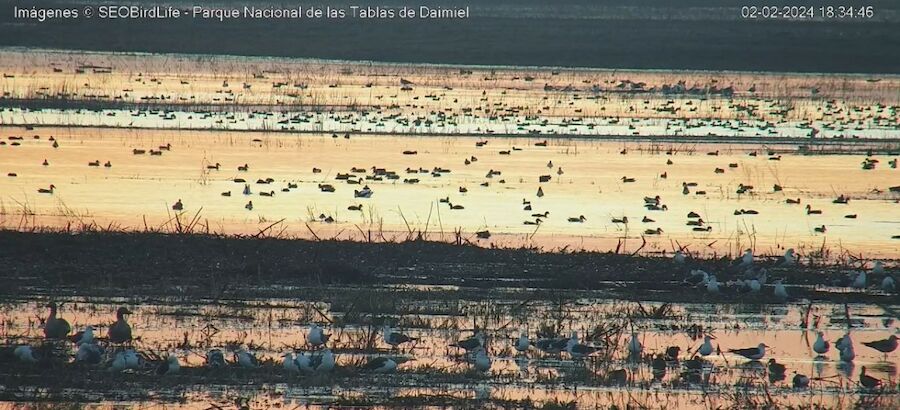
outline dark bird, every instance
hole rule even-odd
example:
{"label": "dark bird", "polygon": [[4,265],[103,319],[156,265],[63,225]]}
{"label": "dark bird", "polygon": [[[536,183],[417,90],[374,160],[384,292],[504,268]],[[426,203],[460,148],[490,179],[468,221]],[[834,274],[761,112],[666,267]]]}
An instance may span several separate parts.
{"label": "dark bird", "polygon": [[108,333],[109,341],[113,343],[124,343],[132,341],[132,331],[130,326],[127,322],[125,316],[132,313],[130,310],[125,307],[121,307],[116,310],[117,320],[109,329]]}
{"label": "dark bird", "polygon": [[867,367],[863,366],[860,373],[859,378],[859,383],[864,387],[868,389],[873,389],[881,385],[883,383],[878,379],[870,376],[866,374],[866,368]]}
{"label": "dark bird", "polygon": [[44,334],[47,339],[65,339],[71,330],[71,327],[68,322],[64,319],[57,317],[57,304],[54,302],[50,302],[47,306],[50,310],[49,315],[44,325]]}
{"label": "dark bird", "polygon": [[765,348],[769,347],[763,343],[760,343],[757,347],[736,349],[731,349],[728,351],[734,354],[739,355],[751,360],[759,360],[763,358],[765,354]]}
{"label": "dark bird", "polygon": [[871,348],[881,352],[886,355],[896,350],[898,346],[898,338],[896,335],[892,335],[885,339],[872,341],[868,342],[863,342],[863,346],[864,345]]}
{"label": "dark bird", "polygon": [[396,347],[402,344],[419,340],[399,332],[394,332],[389,325],[384,325],[384,334],[383,338],[385,343],[393,347]]}

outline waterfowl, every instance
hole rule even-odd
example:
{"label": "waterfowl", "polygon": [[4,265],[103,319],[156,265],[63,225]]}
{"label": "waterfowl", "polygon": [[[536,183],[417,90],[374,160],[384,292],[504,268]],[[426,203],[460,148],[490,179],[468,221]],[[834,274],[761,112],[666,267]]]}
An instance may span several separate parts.
{"label": "waterfowl", "polygon": [[236,170],[245,172],[249,170],[249,168],[248,164],[245,163],[244,165],[240,166],[239,165]]}
{"label": "waterfowl", "polygon": [[806,376],[798,373],[793,376],[792,381],[792,387],[795,389],[804,389],[809,387],[810,379]]}
{"label": "waterfowl", "polygon": [[99,160],[95,160],[88,163],[88,166],[93,167],[98,167],[100,166],[100,162]]}
{"label": "waterfowl", "polygon": [[486,354],[484,348],[477,348],[476,354],[474,362],[474,366],[477,371],[482,372],[486,372],[490,370],[491,366],[491,360]]}
{"label": "waterfowl", "polygon": [[852,362],[855,358],[855,351],[852,344],[846,344],[842,346],[844,347],[839,348],[839,355],[840,361],[847,363]]}
{"label": "waterfowl", "polygon": [[369,198],[373,195],[373,191],[366,185],[367,186],[364,186],[362,190],[354,190],[354,197],[359,198]]}
{"label": "waterfowl", "polygon": [[310,345],[314,347],[318,347],[323,345],[327,342],[330,337],[330,335],[324,333],[324,330],[317,324],[312,324],[308,333],[307,337],[307,341]]}
{"label": "waterfowl", "polygon": [[661,228],[657,228],[655,229],[648,229],[643,232],[647,235],[660,235],[664,232],[663,231]]}
{"label": "waterfowl", "polygon": [[26,345],[20,345],[15,348],[13,353],[16,358],[23,362],[28,363],[35,363],[39,362],[41,358],[39,354],[30,346]]}
{"label": "waterfowl", "polygon": [[312,167],[312,173],[317,174],[322,172],[323,171],[319,168],[314,167],[313,169]]}
{"label": "waterfowl", "polygon": [[172,205],[172,210],[179,211],[183,210],[183,204],[181,200],[182,199],[178,199],[176,203]]}
{"label": "waterfowl", "polygon": [[132,330],[130,326],[127,322],[125,316],[132,313],[130,310],[125,307],[121,307],[116,310],[117,321],[112,325],[110,327],[108,331],[108,337],[110,342],[115,343],[124,343],[132,341]]}
{"label": "waterfowl", "polygon": [[612,218],[611,221],[612,223],[621,224],[628,224],[628,220],[627,216],[623,216],[622,218]]}
{"label": "waterfowl", "polygon": [[867,276],[865,271],[858,271],[855,276],[853,281],[851,285],[853,288],[860,289],[865,289],[867,285]]}
{"label": "waterfowl", "polygon": [[55,185],[51,184],[50,186],[49,184],[49,188],[39,188],[37,191],[38,193],[53,194],[55,189],[56,189]]}
{"label": "waterfowl", "polygon": [[676,346],[669,346],[666,350],[664,356],[665,360],[670,362],[674,361],[678,361],[680,353],[680,347]]}
{"label": "waterfowl", "polygon": [[325,373],[330,372],[335,369],[336,363],[335,357],[331,350],[326,348],[323,352],[317,359],[317,363],[313,362],[314,367],[316,372],[321,373]]}
{"label": "waterfowl", "polygon": [[525,225],[540,225],[542,222],[543,221],[539,218],[537,218],[533,221],[527,220],[522,223]]}
{"label": "waterfowl", "polygon": [[586,221],[586,218],[582,215],[578,216],[580,217],[570,217],[568,218],[568,222],[575,223],[582,223]]}
{"label": "waterfowl", "polygon": [[68,322],[64,319],[57,317],[57,305],[54,301],[45,306],[50,309],[49,315],[44,324],[44,334],[46,339],[65,339],[71,330],[71,327]]}
{"label": "waterfowl", "polygon": [[882,281],[881,286],[882,290],[885,292],[891,293],[896,291],[896,286],[895,281],[892,276],[885,276]]}
{"label": "waterfowl", "polygon": [[571,337],[567,342],[566,346],[566,350],[569,355],[574,358],[582,358],[590,355],[596,352],[601,349],[596,347],[584,344],[578,343],[577,333],[573,332]]}
{"label": "waterfowl", "polygon": [[817,334],[817,338],[813,345],[813,351],[818,354],[822,355],[826,353],[830,350],[830,346],[829,342],[825,341],[823,336],[823,332],[819,331]]}
{"label": "waterfowl", "polygon": [[83,344],[90,344],[94,343],[93,326],[86,326],[84,330],[80,331],[69,337],[69,340],[79,346]]}
{"label": "waterfowl", "polygon": [[801,203],[801,199],[800,198],[794,199],[789,198],[785,200],[787,204],[799,204]]}
{"label": "waterfowl", "polygon": [[458,190],[459,193],[466,193],[468,192],[467,188],[463,187],[459,187]]}
{"label": "waterfowl", "polygon": [[544,191],[543,193],[542,187],[539,187],[537,191],[536,196],[539,197],[539,198],[544,196]]}
{"label": "waterfowl", "polygon": [[47,159],[44,159],[42,163],[42,166],[49,166],[49,163]]}
{"label": "waterfowl", "polygon": [[693,231],[698,232],[708,232],[712,230],[712,228],[711,226],[707,226],[705,227],[695,227],[691,230]]}
{"label": "waterfowl", "polygon": [[564,172],[562,168],[560,167],[559,166],[556,173],[560,176],[564,174]]}
{"label": "waterfowl", "polygon": [[841,337],[837,339],[835,343],[835,347],[840,350],[841,349],[843,349],[848,346],[852,346],[852,340],[850,334],[848,333],[850,332],[846,333]]}
{"label": "waterfowl", "polygon": [[636,178],[630,178],[626,176],[624,176],[620,179],[624,183],[631,183],[636,182]]}
{"label": "waterfowl", "polygon": [[781,375],[785,374],[786,368],[784,365],[777,362],[774,358],[770,358],[767,365],[767,368],[770,374]]}
{"label": "waterfowl", "polygon": [[765,355],[765,348],[769,347],[763,343],[760,343],[757,347],[734,349],[729,349],[729,352],[746,358],[752,360],[758,360],[762,359]]}
{"label": "waterfowl", "polygon": [[[315,367],[313,365],[312,360],[310,356],[303,353],[298,353],[294,359],[294,364],[298,370],[307,373],[312,373],[315,371]],[[319,361],[317,365],[321,362]]]}
{"label": "waterfowl", "polygon": [[377,357],[368,361],[364,367],[366,370],[381,374],[386,373],[391,373],[395,371],[398,365],[397,362],[390,358],[382,357]]}
{"label": "waterfowl", "polygon": [[224,353],[219,349],[212,349],[207,352],[206,357],[206,364],[208,367],[215,368],[223,367],[226,365]]}
{"label": "waterfowl", "polygon": [[711,343],[712,336],[708,335],[704,335],[704,341],[698,350],[699,354],[705,357],[711,355],[713,352],[713,347]]}
{"label": "waterfowl", "polygon": [[79,345],[75,358],[76,362],[95,365],[102,363],[104,350],[98,345],[90,343]]}
{"label": "waterfowl", "polygon": [[677,250],[674,255],[673,257],[673,261],[677,264],[684,264],[686,261],[686,257],[682,251],[681,250]]}
{"label": "waterfowl", "polygon": [[216,164],[212,165],[208,165],[205,167],[209,170],[219,170],[221,164],[217,162]]}
{"label": "waterfowl", "polygon": [[384,330],[383,339],[385,343],[395,348],[400,345],[405,343],[412,342],[418,340],[417,338],[413,338],[405,334],[398,332],[394,332],[389,325],[385,325]]}
{"label": "waterfowl", "polygon": [[522,331],[514,346],[518,352],[523,353],[529,350],[531,344],[528,337],[526,332]]}
{"label": "waterfowl", "polygon": [[867,367],[863,366],[860,373],[859,378],[859,384],[868,389],[873,389],[881,385],[883,383],[878,379],[870,376],[866,374],[866,368]]}
{"label": "waterfowl", "polygon": [[655,220],[652,219],[647,217],[648,216],[643,216],[642,221],[644,223],[655,223]]}
{"label": "waterfowl", "polygon": [[453,204],[448,202],[449,208],[452,210],[460,210],[464,209],[464,206],[456,204],[456,205]]}
{"label": "waterfowl", "polygon": [[275,194],[275,192],[271,190],[268,192],[261,191],[259,194],[261,196],[269,197],[273,197]]}
{"label": "waterfowl", "polygon": [[491,233],[487,230],[483,230],[481,231],[476,231],[475,233],[477,238],[482,239],[488,239],[491,237]]}
{"label": "waterfowl", "polygon": [[788,299],[788,294],[784,285],[781,279],[777,279],[774,284],[774,295],[778,298],[784,300]]}
{"label": "waterfowl", "polygon": [[544,213],[535,213],[531,214],[532,217],[537,218],[549,218],[549,211],[545,211]]}
{"label": "waterfowl", "polygon": [[751,249],[746,249],[741,258],[736,262],[739,262],[739,267],[745,268],[752,266],[754,261],[754,257],[753,253]]}
{"label": "waterfowl", "polygon": [[104,163],[104,167],[107,168],[111,168],[112,166],[110,161],[107,161]]}
{"label": "waterfowl", "polygon": [[283,354],[282,367],[286,372],[295,374],[300,372],[299,366],[297,365],[296,360],[292,352],[287,352]]}
{"label": "waterfowl", "polygon": [[251,199],[251,201],[247,201],[249,202],[245,205],[245,209],[249,210],[253,210],[254,206]]}
{"label": "waterfowl", "polygon": [[226,197],[230,197],[231,195],[231,191],[225,191],[221,193],[221,196]]}
{"label": "waterfowl", "polygon": [[484,347],[484,338],[483,334],[479,330],[474,336],[457,342],[449,345],[452,347],[462,348],[468,352],[474,351],[476,349]]}
{"label": "waterfowl", "polygon": [[259,367],[259,362],[257,358],[251,353],[243,349],[240,349],[234,353],[235,358],[235,362],[240,366],[244,368],[255,368]]}
{"label": "waterfowl", "polygon": [[820,225],[822,226],[814,227],[814,231],[818,233],[826,233],[827,229],[825,225]]}
{"label": "waterfowl", "polygon": [[822,211],[820,210],[813,209],[810,204],[807,204],[806,207],[806,211],[807,215],[820,214],[822,214]]}
{"label": "waterfowl", "polygon": [[351,205],[346,209],[353,211],[362,211],[363,207],[363,206],[358,204],[356,205]]}
{"label": "waterfowl", "polygon": [[173,355],[169,355],[156,369],[156,375],[171,375],[178,374],[181,368],[177,356]]}
{"label": "waterfowl", "polygon": [[719,283],[715,275],[709,275],[707,280],[706,283],[706,289],[708,293],[714,294],[718,294],[720,289],[719,287]]}
{"label": "waterfowl", "polygon": [[632,332],[627,348],[629,356],[635,357],[639,357],[642,352],[642,345],[636,333],[637,332]]}
{"label": "waterfowl", "polygon": [[781,265],[788,266],[793,266],[797,261],[797,256],[793,248],[789,248],[785,253],[781,261]]}

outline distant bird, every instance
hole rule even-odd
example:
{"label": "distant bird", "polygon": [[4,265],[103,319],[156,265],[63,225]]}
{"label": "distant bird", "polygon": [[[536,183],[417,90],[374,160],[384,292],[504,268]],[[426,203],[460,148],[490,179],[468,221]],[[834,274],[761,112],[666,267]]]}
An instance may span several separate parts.
{"label": "distant bird", "polygon": [[734,354],[739,355],[751,360],[758,360],[762,359],[765,355],[765,348],[769,347],[763,343],[761,343],[756,347],[735,349],[731,349],[728,351]]}
{"label": "distant bird", "polygon": [[179,373],[181,368],[177,356],[173,355],[169,355],[166,360],[161,363],[156,369],[156,374],[161,375],[174,375]]}
{"label": "distant bird", "polygon": [[254,207],[252,200],[251,201],[247,201],[249,202],[245,205],[245,209],[250,210],[252,211]]}
{"label": "distant bird", "polygon": [[307,338],[308,343],[314,347],[322,346],[322,345],[326,344],[330,336],[330,335],[325,334],[323,329],[316,324],[312,324],[308,333]]}
{"label": "distant bird", "polygon": [[110,342],[115,343],[124,343],[132,341],[132,330],[127,321],[125,316],[132,313],[130,310],[125,307],[121,307],[116,310],[117,321],[112,325],[110,327],[108,331],[108,337]]}
{"label": "distant bird", "polygon": [[896,335],[892,335],[885,339],[872,341],[868,342],[863,342],[863,346],[864,345],[871,348],[883,353],[885,356],[890,353],[896,350],[898,346],[898,338]]}
{"label": "distant bird", "polygon": [[710,355],[714,352],[711,342],[711,335],[705,335],[703,343],[698,350],[699,354],[705,357]]}
{"label": "distant bird", "polygon": [[287,352],[283,354],[282,367],[286,372],[295,374],[301,372],[297,364],[293,352]]}
{"label": "distant bird", "polygon": [[372,359],[368,361],[364,367],[366,370],[371,371],[375,373],[392,373],[396,370],[398,365],[397,362],[390,358],[382,357],[378,357]]}
{"label": "distant bird", "polygon": [[522,331],[518,339],[516,340],[515,347],[516,350],[521,353],[528,351],[530,347],[530,342],[527,333],[524,331]]}
{"label": "distant bird", "polygon": [[884,269],[882,261],[875,261],[871,272],[878,275],[883,274],[884,274]]}
{"label": "distant bird", "polygon": [[742,256],[738,261],[739,263],[739,267],[745,268],[748,267],[752,266],[752,265],[754,261],[754,257],[753,253],[751,249],[747,249]]}
{"label": "distant bird", "polygon": [[852,362],[855,358],[855,352],[853,346],[850,344],[848,344],[843,346],[843,347],[839,349],[839,357],[842,362],[848,362],[846,363]]}
{"label": "distant bird", "polygon": [[86,326],[84,330],[80,331],[69,337],[69,340],[79,346],[83,344],[90,344],[94,343],[93,326]]}
{"label": "distant bird", "polygon": [[335,357],[331,350],[326,348],[320,357],[320,361],[315,368],[316,372],[323,373],[331,372],[335,368],[336,364]]}
{"label": "distant bird", "polygon": [[92,365],[96,365],[102,363],[104,350],[98,345],[90,343],[86,343],[80,345],[76,353],[76,362],[89,364]]}
{"label": "distant bird", "polygon": [[850,335],[849,332],[845,333],[842,337],[838,338],[835,344],[835,347],[840,350],[844,349],[848,346],[852,346],[852,340]]}
{"label": "distant bird", "polygon": [[537,192],[536,195],[538,197],[543,197],[544,195],[544,191],[543,193],[542,187],[539,187]]}
{"label": "distant bird", "polygon": [[486,354],[484,348],[477,348],[474,364],[475,369],[480,372],[486,372],[490,370],[492,364],[490,358]]}
{"label": "distant bird", "polygon": [[586,221],[586,218],[582,215],[578,216],[580,217],[570,217],[568,218],[568,222],[577,223],[582,223]]}
{"label": "distant bird", "polygon": [[884,292],[895,292],[896,290],[896,284],[894,279],[890,276],[885,276],[883,280],[882,279],[881,287]]}
{"label": "distant bird", "polygon": [[566,351],[574,358],[580,358],[588,356],[594,353],[600,349],[591,345],[582,344],[578,342],[577,334],[574,331],[572,335],[567,342],[566,347]]}
{"label": "distant bird", "polygon": [[71,330],[71,327],[68,322],[64,319],[57,317],[57,304],[54,302],[50,302],[47,306],[50,310],[48,317],[45,322],[44,327],[44,334],[46,339],[56,339],[60,340],[66,338]]}
{"label": "distant bird", "polygon": [[883,383],[878,379],[870,376],[866,374],[866,368],[867,367],[863,366],[860,373],[859,378],[859,384],[868,389],[873,389],[881,385]]}
{"label": "distant bird", "polygon": [[819,331],[817,334],[817,338],[813,345],[813,351],[818,354],[822,355],[826,353],[830,350],[830,346],[829,342],[825,341],[823,336],[823,332]]}
{"label": "distant bird", "polygon": [[469,352],[473,351],[480,348],[484,348],[484,336],[479,330],[474,336],[457,342],[450,345],[452,347],[456,347],[461,348]]}
{"label": "distant bird", "polygon": [[50,183],[49,188],[40,188],[38,189],[38,193],[53,194],[56,188],[55,185],[51,184]]}
{"label": "distant bird", "polygon": [[779,279],[775,281],[774,288],[774,295],[778,298],[784,300],[788,299],[788,294],[784,285],[781,279]]}
{"label": "distant bird", "polygon": [[395,348],[399,345],[410,342],[418,340],[399,332],[394,332],[389,325],[385,325],[383,332],[384,332],[383,339],[385,343]]}
{"label": "distant bird", "polygon": [[19,345],[14,350],[14,356],[23,362],[28,363],[36,363],[40,361],[40,357],[37,353],[31,346],[27,345]]}
{"label": "distant bird", "polygon": [[706,284],[706,289],[708,293],[714,294],[718,294],[720,290],[719,285],[719,283],[715,275],[709,275]]}
{"label": "distant bird", "polygon": [[866,287],[866,281],[867,277],[865,271],[859,271],[854,279],[853,284],[852,282],[852,287],[858,289],[865,289]]}
{"label": "distant bird", "polygon": [[786,368],[783,364],[777,363],[774,358],[770,358],[767,365],[767,368],[770,374],[781,375],[785,374]]}
{"label": "distant bird", "polygon": [[224,353],[219,349],[212,349],[206,353],[206,364],[208,367],[215,368],[223,367],[226,365]]}
{"label": "distant bird", "polygon": [[792,380],[792,385],[794,389],[804,389],[809,387],[810,380],[807,376],[800,374],[795,374]]}
{"label": "distant bird", "polygon": [[183,210],[184,206],[181,199],[178,199],[176,203],[172,205],[172,210],[179,211]]}
{"label": "distant bird", "polygon": [[791,266],[795,265],[797,261],[797,257],[793,248],[789,248],[785,253],[781,262],[782,265],[787,266]]}
{"label": "distant bird", "polygon": [[638,357],[641,355],[643,347],[636,333],[632,331],[630,340],[627,346],[628,352],[630,356],[634,357]]}
{"label": "distant bird", "polygon": [[298,370],[307,373],[312,373],[316,370],[313,366],[312,361],[310,356],[303,353],[298,353],[294,359],[294,364]]}
{"label": "distant bird", "polygon": [[681,250],[677,250],[674,255],[673,259],[675,263],[680,264],[684,264],[686,261],[686,257],[684,254]]}
{"label": "distant bird", "polygon": [[257,358],[251,353],[243,349],[240,349],[234,353],[235,358],[235,362],[240,366],[244,368],[255,368],[259,367],[259,362]]}

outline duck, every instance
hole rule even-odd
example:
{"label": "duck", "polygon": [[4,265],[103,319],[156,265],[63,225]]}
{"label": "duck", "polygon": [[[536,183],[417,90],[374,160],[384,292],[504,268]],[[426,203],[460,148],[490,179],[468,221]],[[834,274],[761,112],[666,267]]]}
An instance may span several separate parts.
{"label": "duck", "polygon": [[47,306],[49,309],[49,315],[44,324],[44,332],[45,338],[55,340],[61,340],[66,338],[71,330],[71,327],[68,322],[64,319],[57,317],[58,305],[54,302],[50,302]]}
{"label": "duck", "polygon": [[50,184],[48,188],[40,188],[36,191],[39,193],[49,194],[53,194],[56,188],[55,185],[51,184]]}
{"label": "duck", "polygon": [[245,209],[250,210],[252,211],[254,207],[252,200],[250,202],[249,200],[247,204],[245,204]]}
{"label": "duck", "polygon": [[156,369],[156,375],[174,375],[179,373],[181,368],[177,356],[170,354]]}
{"label": "duck", "polygon": [[814,231],[818,233],[826,233],[827,231],[827,229],[825,225],[820,225],[822,226],[814,227]]}
{"label": "duck", "polygon": [[819,355],[823,355],[830,350],[830,344],[824,340],[824,335],[822,331],[817,332],[817,336],[816,340],[813,345],[813,351]]}
{"label": "duck", "polygon": [[358,205],[351,205],[346,209],[353,211],[362,211],[363,207],[361,204],[356,204]]}
{"label": "duck", "polygon": [[642,223],[655,223],[656,221],[646,216],[643,216],[642,221]]}
{"label": "duck", "polygon": [[324,333],[324,330],[317,324],[312,324],[308,333],[307,339],[308,343],[314,347],[318,347],[326,344],[331,335],[329,335]]}
{"label": "duck", "polygon": [[366,370],[381,374],[388,373],[392,373],[396,371],[398,364],[395,360],[385,357],[378,357],[372,359],[368,361],[364,367]]}
{"label": "duck", "polygon": [[770,358],[767,364],[767,368],[770,374],[778,375],[782,375],[786,372],[786,367],[782,364],[778,363],[774,358]]}
{"label": "duck", "polygon": [[244,165],[241,165],[237,167],[237,170],[240,171],[245,172],[249,170],[249,165],[245,163]]}
{"label": "duck", "polygon": [[663,231],[661,228],[657,228],[655,229],[648,229],[643,232],[647,235],[660,235],[664,232]]}
{"label": "duck", "polygon": [[624,176],[620,180],[624,183],[631,183],[636,182],[636,178]]}
{"label": "duck", "polygon": [[49,163],[47,159],[44,159],[42,163],[42,166],[49,166]]}
{"label": "duck", "polygon": [[746,358],[754,361],[762,359],[765,355],[766,351],[765,348],[769,346],[761,342],[757,347],[745,348],[733,349],[729,349],[729,352]]}
{"label": "duck", "polygon": [[230,197],[231,195],[231,191],[223,191],[221,194],[221,196],[226,197]]}
{"label": "duck", "polygon": [[219,170],[221,164],[217,162],[213,165],[208,165],[207,164],[206,169],[211,170]]}
{"label": "duck", "polygon": [[807,215],[822,214],[822,212],[821,210],[813,209],[810,204],[807,204],[806,207],[806,211]]}
{"label": "duck", "polygon": [[612,218],[611,221],[612,223],[619,224],[628,224],[628,220],[627,216],[623,216],[622,218]]}
{"label": "duck", "polygon": [[385,325],[383,332],[383,339],[385,343],[395,348],[402,344],[416,341],[418,339],[399,332],[394,332],[389,325]]}
{"label": "duck", "polygon": [[582,223],[586,221],[586,219],[583,214],[578,217],[570,217],[568,218],[568,222],[573,223]]}
{"label": "duck", "polygon": [[181,199],[178,199],[176,203],[171,206],[172,210],[178,211],[182,211],[184,207]]}
{"label": "duck", "polygon": [[116,343],[118,344],[130,342],[132,339],[132,330],[125,317],[125,316],[133,313],[126,307],[119,307],[116,312],[117,319],[115,323],[111,325],[108,331],[108,338],[111,343]]}

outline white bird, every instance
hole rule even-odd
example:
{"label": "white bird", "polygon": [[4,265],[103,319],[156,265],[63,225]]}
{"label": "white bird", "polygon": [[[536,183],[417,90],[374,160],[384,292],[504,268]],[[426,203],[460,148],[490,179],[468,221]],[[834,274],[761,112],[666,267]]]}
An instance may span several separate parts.
{"label": "white bird", "polygon": [[522,331],[515,345],[515,349],[519,352],[524,352],[528,351],[530,346],[530,342],[526,332]]}
{"label": "white bird", "polygon": [[713,338],[709,335],[705,335],[704,337],[704,341],[703,343],[698,350],[699,353],[703,356],[708,356],[712,354],[713,352],[713,347],[711,343],[711,338]]}
{"label": "white bird", "polygon": [[75,342],[76,346],[80,346],[83,344],[89,344],[94,343],[93,326],[86,326],[84,330],[75,334],[72,340]]}
{"label": "white bird", "polygon": [[872,273],[878,274],[882,274],[884,273],[884,269],[882,261],[875,261],[873,266]]}
{"label": "white bird", "polygon": [[784,285],[781,279],[779,279],[775,281],[774,290],[774,295],[779,298],[783,300],[789,299],[788,298],[788,294]]}
{"label": "white bird", "polygon": [[140,367],[140,358],[137,352],[132,349],[125,350],[124,356],[126,369],[130,369],[135,370]]}
{"label": "white bird", "polygon": [[853,282],[852,287],[858,289],[862,289],[866,288],[866,272],[864,271],[859,271],[856,276]]}
{"label": "white bird", "polygon": [[14,351],[14,355],[20,360],[27,363],[38,363],[39,359],[32,347],[27,345],[22,345],[16,347]]}
{"label": "white bird", "polygon": [[825,342],[823,332],[819,331],[817,334],[817,338],[813,345],[813,351],[821,355],[826,353],[829,351],[830,347],[829,343],[826,340]]}
{"label": "white bird", "polygon": [[847,333],[846,333],[836,341],[835,346],[837,349],[842,350],[849,346],[852,347],[852,340],[849,332]]}
{"label": "white bird", "polygon": [[893,277],[889,276],[885,276],[883,280],[882,279],[881,287],[883,291],[888,292],[894,292],[896,289],[896,285],[894,280]]}
{"label": "white bird", "polygon": [[747,281],[747,288],[748,286],[750,292],[755,293],[759,292],[761,289],[761,284],[759,280],[757,279],[752,279]]}
{"label": "white bird", "polygon": [[112,372],[120,372],[124,370],[127,366],[124,352],[120,351],[121,352],[117,352],[108,370]]}
{"label": "white bird", "polygon": [[309,330],[307,339],[309,344],[315,347],[323,345],[327,342],[330,336],[325,334],[323,329],[316,324],[313,324]]}
{"label": "white bird", "polygon": [[843,362],[852,362],[855,358],[855,352],[851,343],[846,345],[840,349],[840,360]]}
{"label": "white bird", "polygon": [[296,355],[294,362],[297,368],[301,371],[307,373],[311,373],[315,370],[312,365],[311,361],[310,356],[305,354],[301,353]]}
{"label": "white bird", "polygon": [[102,361],[103,357],[103,349],[98,346],[99,345],[88,343],[80,345],[76,353],[76,362],[79,362],[91,364],[98,364]]}
{"label": "white bird", "polygon": [[235,354],[236,360],[239,365],[244,368],[256,368],[259,366],[259,362],[257,358],[251,353],[243,349],[239,349]]}
{"label": "white bird", "polygon": [[683,264],[686,262],[686,258],[682,251],[681,250],[677,250],[673,258],[674,262],[678,264]]}
{"label": "white bird", "polygon": [[299,373],[300,370],[295,360],[294,356],[292,352],[287,352],[283,354],[283,360],[282,365],[283,369],[289,373]]}
{"label": "white bird", "polygon": [[475,369],[481,372],[485,372],[490,370],[491,366],[491,360],[486,354],[483,348],[479,348],[476,353],[474,365]]}
{"label": "white bird", "polygon": [[719,292],[719,283],[715,275],[709,275],[708,280],[706,284],[706,289],[708,293],[712,293],[715,294]]}
{"label": "white bird", "polygon": [[159,375],[173,375],[179,373],[181,367],[176,355],[169,355],[166,360],[157,368],[156,373]]}
{"label": "white bird", "polygon": [[785,253],[782,261],[782,265],[791,266],[797,263],[797,257],[793,248],[789,248]]}
{"label": "white bird", "polygon": [[752,266],[754,259],[753,253],[751,249],[747,249],[741,258],[739,266],[744,267],[748,267]]}
{"label": "white bird", "polygon": [[332,371],[335,367],[336,363],[334,355],[330,349],[325,349],[321,357],[321,361],[316,368],[316,372],[325,373]]}
{"label": "white bird", "polygon": [[627,347],[628,349],[629,355],[634,356],[640,356],[642,352],[642,345],[635,332],[632,332],[630,340]]}

